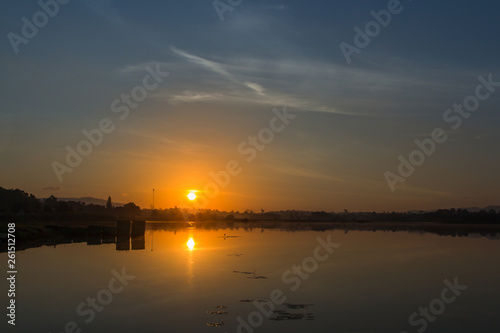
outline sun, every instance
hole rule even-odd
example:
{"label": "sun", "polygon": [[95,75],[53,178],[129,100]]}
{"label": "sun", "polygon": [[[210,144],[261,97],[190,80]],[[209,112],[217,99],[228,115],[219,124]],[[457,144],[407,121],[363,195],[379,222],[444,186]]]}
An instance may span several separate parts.
{"label": "sun", "polygon": [[196,195],[194,191],[191,191],[187,196],[190,201],[191,199],[191,201],[196,199],[197,196]]}

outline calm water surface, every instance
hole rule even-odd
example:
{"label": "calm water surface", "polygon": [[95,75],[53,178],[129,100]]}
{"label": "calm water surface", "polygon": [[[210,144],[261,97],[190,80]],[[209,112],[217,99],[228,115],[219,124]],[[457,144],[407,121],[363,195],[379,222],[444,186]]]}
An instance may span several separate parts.
{"label": "calm water surface", "polygon": [[[407,322],[411,315],[432,302],[438,315],[427,321],[426,332],[499,332],[500,294],[500,240],[483,237],[454,237],[423,233],[393,232],[289,230],[284,223],[278,228],[245,228],[236,223],[231,227],[198,224],[148,223],[144,242],[92,245],[80,243],[30,249],[18,253],[17,332],[64,332],[68,322],[74,322],[82,332],[353,332],[416,332],[424,326],[422,317],[418,315],[419,324],[412,326]],[[433,300],[440,299],[447,278],[451,283],[455,280],[468,287],[449,304]],[[326,242],[328,238],[341,245],[329,256],[323,248],[317,250],[319,238]],[[124,268],[126,275],[136,277],[121,284],[111,270],[121,273]],[[286,304],[271,303],[273,290],[280,290]],[[310,273],[290,271],[293,265],[301,266],[303,262]],[[91,305],[92,299],[97,297],[103,304]],[[223,323],[223,327],[211,327],[206,324]],[[324,261],[313,260],[316,251]],[[266,302],[254,303],[241,300],[261,300]],[[270,307],[277,311],[268,317]],[[263,313],[257,309],[256,304],[264,308]],[[130,247],[135,250],[116,250]],[[210,314],[219,311],[223,314]]]}

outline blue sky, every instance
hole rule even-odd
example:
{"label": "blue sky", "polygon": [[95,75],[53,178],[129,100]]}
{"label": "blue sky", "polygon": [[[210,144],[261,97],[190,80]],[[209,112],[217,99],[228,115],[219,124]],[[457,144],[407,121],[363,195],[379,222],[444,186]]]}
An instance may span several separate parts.
{"label": "blue sky", "polygon": [[[117,202],[133,201],[146,208],[150,204],[149,189],[157,188],[163,208],[177,205],[186,189],[195,188],[202,191],[212,171],[222,170],[229,159],[244,160],[237,152],[237,145],[269,124],[273,108],[286,108],[297,116],[284,131],[276,134],[274,140],[210,202],[210,208],[235,209],[400,210],[498,204],[499,183],[498,135],[500,91],[492,94],[456,131],[443,121],[443,112],[473,93],[480,75],[499,81],[500,2],[401,0],[402,9],[348,65],[339,45],[342,41],[354,45],[354,26],[362,27],[374,19],[369,12],[387,9],[388,1],[243,1],[220,19],[211,1],[70,1],[15,53],[7,35],[11,32],[21,35],[22,17],[30,19],[41,9],[36,1],[6,1],[0,5],[0,26],[4,36],[0,56],[2,62],[0,130],[0,186],[23,189],[37,195],[113,197]],[[444,129],[449,138],[392,193],[384,177],[385,171],[397,172],[399,154],[407,157],[415,148],[414,139],[425,139],[437,126]],[[95,128],[104,117],[112,120],[117,129],[104,137],[103,142],[60,182],[53,171],[52,162],[64,162],[67,146],[75,147],[83,138],[81,130]],[[142,82],[148,66],[170,73],[123,121],[110,108],[110,103]]]}

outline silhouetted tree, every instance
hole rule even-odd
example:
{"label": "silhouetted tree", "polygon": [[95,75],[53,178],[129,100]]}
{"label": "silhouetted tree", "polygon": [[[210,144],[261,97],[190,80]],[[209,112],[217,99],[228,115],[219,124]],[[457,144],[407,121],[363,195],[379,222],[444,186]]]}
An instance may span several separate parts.
{"label": "silhouetted tree", "polygon": [[57,212],[65,213],[72,212],[74,212],[73,211],[69,203],[64,201],[59,201],[57,205]]}
{"label": "silhouetted tree", "polygon": [[130,216],[137,216],[141,214],[141,208],[133,203],[134,202],[129,202],[123,206],[123,210],[125,213],[126,214]]}
{"label": "silhouetted tree", "polygon": [[0,212],[17,212],[15,213],[23,212],[27,213],[28,212],[33,213],[41,211],[41,205],[38,199],[34,195],[30,194],[18,189],[10,189],[8,190],[0,187]]}
{"label": "silhouetted tree", "polygon": [[52,195],[50,197],[44,200],[44,211],[49,212],[54,212],[56,211],[58,207],[58,203],[57,198]]}

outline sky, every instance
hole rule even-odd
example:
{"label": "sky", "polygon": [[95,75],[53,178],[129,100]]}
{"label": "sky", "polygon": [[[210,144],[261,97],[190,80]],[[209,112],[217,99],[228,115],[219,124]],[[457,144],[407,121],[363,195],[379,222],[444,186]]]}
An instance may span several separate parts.
{"label": "sky", "polygon": [[[156,209],[187,205],[222,210],[254,210],[397,211],[499,205],[500,181],[499,169],[500,79],[500,3],[496,1],[313,1],[201,0],[197,1],[65,0],[30,1],[6,0],[0,4],[0,25],[2,33],[0,91],[0,187],[19,188],[40,197],[112,197],[114,202],[134,202],[144,208],[151,207],[154,187]],[[189,202],[185,195],[191,190],[197,191],[198,202]]]}

